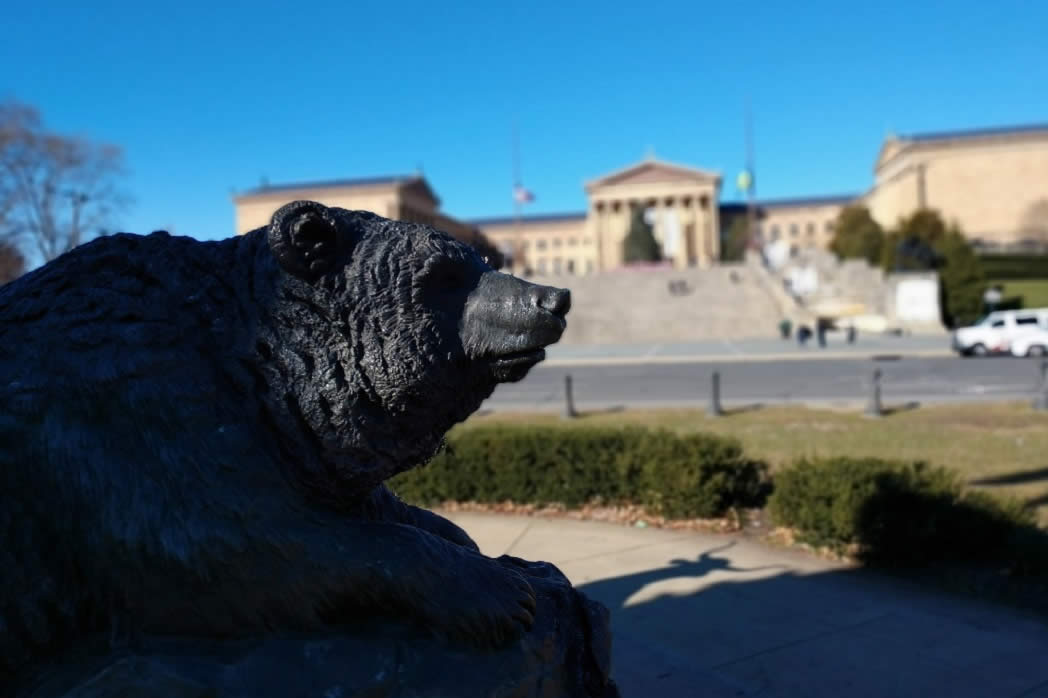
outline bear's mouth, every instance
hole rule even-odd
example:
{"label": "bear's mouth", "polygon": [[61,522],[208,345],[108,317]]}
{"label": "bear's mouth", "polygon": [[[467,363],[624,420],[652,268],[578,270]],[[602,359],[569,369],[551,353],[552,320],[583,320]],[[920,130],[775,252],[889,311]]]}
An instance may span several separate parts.
{"label": "bear's mouth", "polygon": [[525,350],[502,355],[496,358],[494,362],[495,366],[504,366],[506,367],[526,364],[533,365],[545,359],[546,355],[545,347],[536,349]]}
{"label": "bear's mouth", "polygon": [[532,367],[546,358],[545,348],[541,348],[525,350],[504,354],[497,357],[492,361],[492,366],[495,377],[499,382],[515,382],[524,378]]}

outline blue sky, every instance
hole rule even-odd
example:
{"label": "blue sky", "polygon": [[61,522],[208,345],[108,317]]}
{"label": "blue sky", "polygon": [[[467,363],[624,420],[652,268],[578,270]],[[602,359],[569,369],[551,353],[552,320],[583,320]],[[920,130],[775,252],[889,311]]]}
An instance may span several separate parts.
{"label": "blue sky", "polygon": [[624,5],[562,2],[492,3],[421,2],[229,3],[56,2],[37,0],[6,5],[4,42],[0,42],[0,94],[38,106],[49,126],[122,145],[131,171],[126,185],[137,201],[120,219],[120,229],[143,233],[161,227],[207,239],[229,236],[233,230],[231,190],[255,187],[263,176],[273,183],[413,172],[420,166],[451,215],[466,218],[511,214],[511,127],[519,122],[523,180],[538,198],[526,211],[542,213],[584,209],[583,181],[640,160],[651,147],[660,158],[720,171],[725,175],[723,199],[736,199],[734,176],[744,164],[744,107],[752,102],[759,196],[776,197],[862,191],[871,184],[873,160],[884,134],[1048,121],[1048,3],[988,2],[652,2]]}

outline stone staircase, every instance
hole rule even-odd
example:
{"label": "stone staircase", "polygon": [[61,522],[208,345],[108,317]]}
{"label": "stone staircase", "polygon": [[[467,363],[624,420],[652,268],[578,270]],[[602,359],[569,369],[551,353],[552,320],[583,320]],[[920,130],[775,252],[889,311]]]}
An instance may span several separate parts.
{"label": "stone staircase", "polygon": [[829,251],[813,249],[800,251],[776,269],[764,269],[771,283],[782,290],[789,299],[788,309],[783,312],[796,324],[812,324],[818,316],[880,318],[887,322],[894,315],[893,298],[893,287],[887,276],[880,268],[871,266],[864,260],[840,260]]}
{"label": "stone staircase", "polygon": [[670,343],[776,336],[778,324],[783,318],[783,299],[776,296],[763,269],[746,263],[722,265],[705,269],[667,270],[617,270],[584,277],[570,276],[535,276],[530,281],[569,288],[572,292],[572,306],[566,332],[561,342],[565,344],[595,344]]}

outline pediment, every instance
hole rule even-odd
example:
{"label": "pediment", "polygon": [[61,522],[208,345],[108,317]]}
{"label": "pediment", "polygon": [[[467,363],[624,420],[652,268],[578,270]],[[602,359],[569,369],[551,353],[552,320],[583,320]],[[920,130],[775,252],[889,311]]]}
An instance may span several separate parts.
{"label": "pediment", "polygon": [[400,187],[402,191],[410,192],[431,202],[435,208],[439,208],[440,201],[426,179],[421,176],[416,176],[400,183]]}
{"label": "pediment", "polygon": [[889,136],[883,143],[875,161],[874,170],[878,170],[902,151],[910,143],[893,136]]}
{"label": "pediment", "polygon": [[669,183],[714,183],[720,180],[720,173],[675,164],[657,160],[647,160],[592,180],[586,184],[586,191],[592,191],[606,187],[628,186],[634,184]]}

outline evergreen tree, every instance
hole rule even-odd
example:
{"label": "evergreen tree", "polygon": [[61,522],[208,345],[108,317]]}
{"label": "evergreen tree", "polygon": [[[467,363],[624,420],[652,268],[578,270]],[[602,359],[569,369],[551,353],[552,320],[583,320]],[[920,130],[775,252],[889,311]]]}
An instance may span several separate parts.
{"label": "evergreen tree", "polygon": [[644,216],[645,212],[643,208],[637,207],[633,211],[629,230],[623,242],[623,259],[626,264],[637,262],[653,262],[660,261],[662,257],[660,247],[654,236],[652,228],[646,221]]}
{"label": "evergreen tree", "polygon": [[874,220],[865,206],[853,205],[843,208],[836,221],[834,236],[830,246],[831,251],[843,259],[866,259],[871,265],[878,265],[881,261],[885,238],[884,232],[880,225]]}
{"label": "evergreen tree", "polygon": [[743,260],[749,243],[749,229],[748,220],[745,215],[739,215],[732,220],[725,240],[721,248],[721,261],[736,262]]}
{"label": "evergreen tree", "polygon": [[979,259],[966,238],[956,226],[950,226],[938,247],[938,251],[945,262],[940,269],[942,311],[944,324],[953,327],[973,324],[982,316],[984,308],[983,297],[987,286],[985,276]]}

